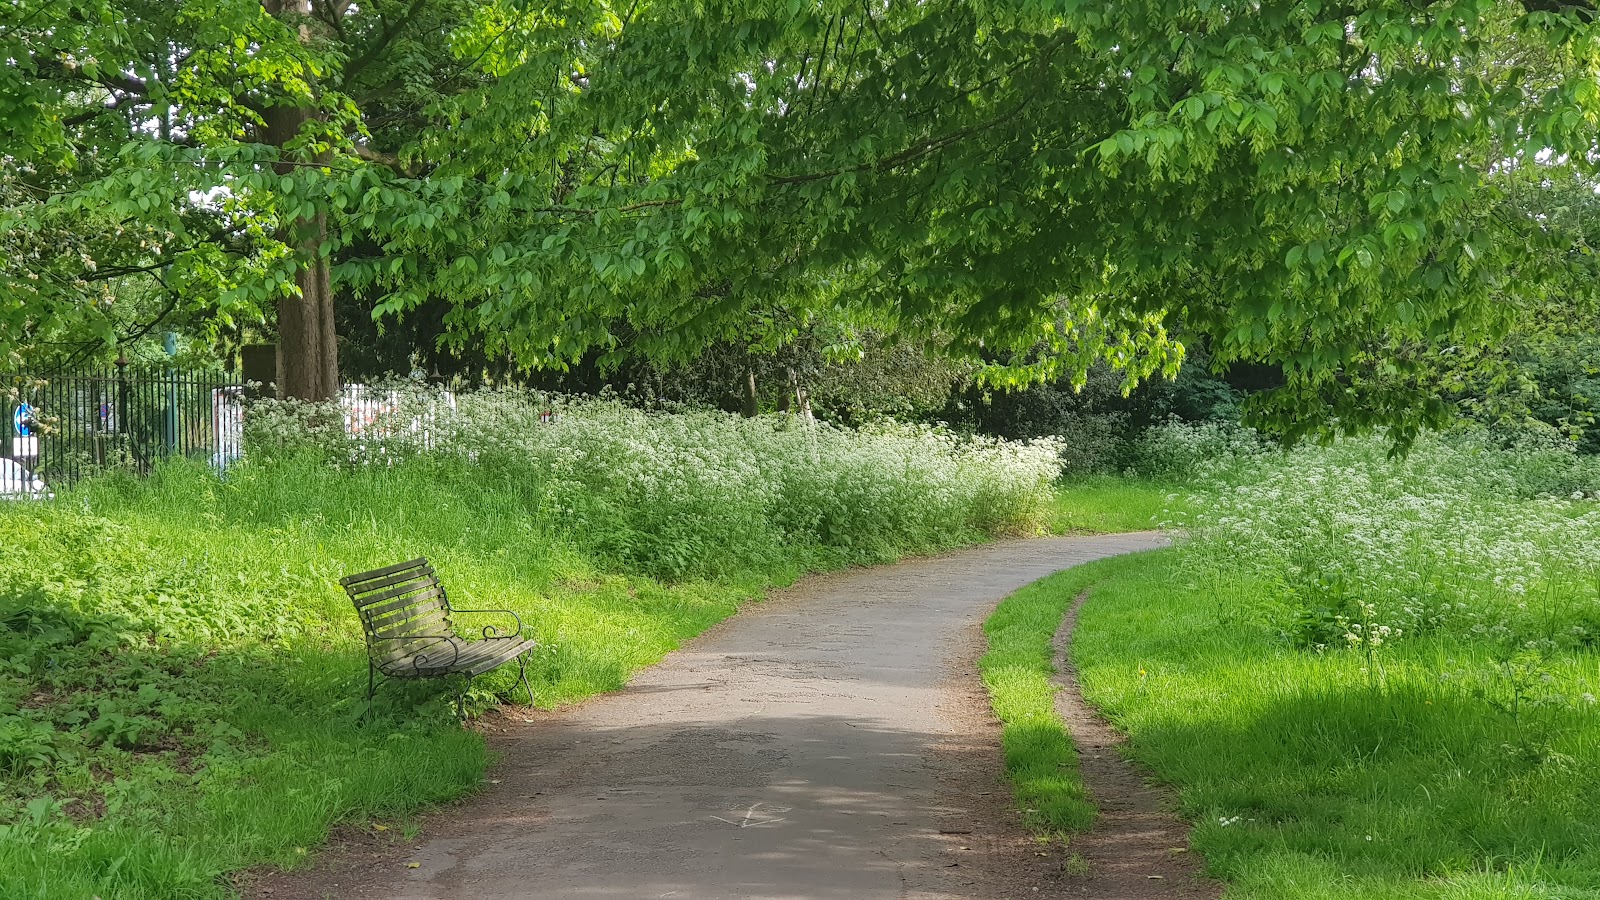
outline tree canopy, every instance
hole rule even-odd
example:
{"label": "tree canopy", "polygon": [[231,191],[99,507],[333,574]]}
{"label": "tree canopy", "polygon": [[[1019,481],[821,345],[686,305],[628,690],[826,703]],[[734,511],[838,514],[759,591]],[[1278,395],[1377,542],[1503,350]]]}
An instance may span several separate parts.
{"label": "tree canopy", "polygon": [[[1571,233],[1506,198],[1542,178],[1592,175],[1600,156],[1600,24],[1586,2],[1231,0],[870,3],[817,0],[568,0],[327,0],[16,0],[0,16],[0,48],[17,63],[0,76],[6,242],[31,242],[41,261],[0,269],[0,353],[15,352],[64,324],[105,318],[94,272],[159,271],[178,295],[225,318],[278,307],[278,318],[316,320],[328,289],[357,292],[383,317],[445,299],[449,341],[480,342],[527,365],[560,365],[599,348],[681,359],[711,341],[827,320],[909,335],[936,335],[954,351],[990,359],[995,382],[1079,372],[1107,358],[1136,378],[1174,369],[1183,352],[1173,333],[1205,335],[1215,363],[1264,362],[1282,368],[1286,385],[1257,399],[1258,414],[1293,433],[1382,422],[1411,428],[1439,413],[1436,355],[1457,344],[1482,344],[1569,272]],[[80,255],[49,229],[117,236]]]}

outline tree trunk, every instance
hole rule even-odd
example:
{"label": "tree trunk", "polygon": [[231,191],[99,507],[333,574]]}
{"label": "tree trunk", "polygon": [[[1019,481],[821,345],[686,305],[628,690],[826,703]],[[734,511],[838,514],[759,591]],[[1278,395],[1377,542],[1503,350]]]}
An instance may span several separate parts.
{"label": "tree trunk", "polygon": [[752,418],[759,415],[759,403],[756,379],[753,369],[747,369],[744,391],[742,414],[746,417]]}
{"label": "tree trunk", "polygon": [[[282,297],[278,303],[278,394],[283,397],[315,401],[335,400],[339,392],[338,361],[330,264],[321,251],[328,238],[327,216],[320,212],[309,218],[298,218],[288,226],[284,239],[294,248],[299,266],[295,276],[296,294]],[[278,148],[285,157],[291,156],[284,148],[297,136],[315,113],[310,109],[280,105],[264,111],[266,142]],[[311,11],[311,0],[261,0],[266,12],[281,19],[294,19],[302,42],[311,40],[307,24]],[[326,153],[312,159],[298,160],[290,158],[274,167],[280,176],[294,171],[294,162],[329,162]]]}
{"label": "tree trunk", "polygon": [[796,394],[800,417],[805,424],[810,425],[815,423],[815,417],[808,388],[802,383],[796,383]]}
{"label": "tree trunk", "polygon": [[325,219],[319,215],[314,222],[296,222],[296,229],[307,228],[307,234],[295,240],[296,249],[304,258],[296,277],[297,295],[284,296],[278,301],[279,361],[279,391],[283,397],[325,402],[339,396],[338,363],[330,269],[327,259],[316,256],[327,230]]}
{"label": "tree trunk", "polygon": [[793,398],[794,404],[793,408],[805,424],[813,424],[815,419],[808,390],[801,381],[795,369],[789,368],[787,373],[789,390],[785,400],[785,410],[789,408],[789,397]]}

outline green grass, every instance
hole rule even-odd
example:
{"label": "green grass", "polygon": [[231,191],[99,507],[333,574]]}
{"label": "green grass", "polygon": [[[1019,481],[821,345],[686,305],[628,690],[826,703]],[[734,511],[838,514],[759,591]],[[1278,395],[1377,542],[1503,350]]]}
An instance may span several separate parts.
{"label": "green grass", "polygon": [[1164,512],[1176,502],[1167,498],[1179,489],[1169,484],[1141,479],[1112,476],[1092,476],[1062,481],[1057,487],[1054,503],[1049,513],[1051,531],[1058,534],[1081,534],[1139,531],[1156,528],[1164,520]]}
{"label": "green grass", "polygon": [[1101,566],[1069,569],[1028,586],[1005,598],[983,625],[990,649],[980,661],[980,671],[997,717],[1001,720],[1005,768],[1029,828],[1045,834],[1086,830],[1093,822],[1097,813],[1078,774],[1076,749],[1054,707],[1054,636],[1075,596],[1103,574]]}
{"label": "green grass", "polygon": [[[979,664],[994,710],[1002,722],[1006,769],[1030,827],[1045,833],[1080,830],[1092,824],[1096,813],[1076,773],[1076,752],[1053,706],[1053,637],[1071,601],[1096,570],[1074,568],[1025,588],[1004,600],[984,625],[990,648]],[[1172,485],[1147,480],[1109,476],[1097,476],[1059,482],[1049,516],[1051,530],[1059,534],[1108,533],[1152,529],[1162,521],[1164,510],[1174,505]]]}
{"label": "green grass", "polygon": [[1586,649],[1552,655],[1520,675],[1481,641],[1443,631],[1383,648],[1379,676],[1362,653],[1296,650],[1261,616],[1262,587],[1245,582],[1198,583],[1174,550],[1094,563],[1045,580],[1007,599],[986,625],[992,645],[983,672],[1005,725],[1007,760],[1022,805],[1039,811],[1033,824],[1042,829],[1082,829],[1091,819],[1072,768],[1070,749],[1049,711],[1049,635],[1067,604],[1084,588],[1091,590],[1073,645],[1086,696],[1129,736],[1131,755],[1178,789],[1182,814],[1195,824],[1192,841],[1235,899],[1486,900],[1493,898],[1600,898],[1600,720],[1589,703],[1558,700],[1595,689],[1600,657]]}
{"label": "green grass", "polygon": [[[210,898],[230,895],[227,873],[257,865],[301,866],[334,827],[401,823],[421,808],[478,788],[489,759],[480,735],[457,725],[450,711],[452,688],[438,682],[389,682],[370,721],[360,726],[367,666],[357,621],[336,580],[342,575],[421,555],[431,558],[457,606],[517,610],[541,644],[528,666],[540,707],[552,707],[611,689],[772,586],[787,583],[806,571],[868,562],[985,538],[983,526],[960,520],[934,521],[916,506],[916,486],[851,503],[850,518],[829,514],[826,534],[773,524],[750,503],[739,506],[711,497],[673,496],[692,516],[615,495],[505,462],[424,459],[343,471],[307,458],[237,467],[222,481],[197,464],[166,465],[147,481],[110,475],[65,492],[55,502],[0,504],[0,546],[10,567],[0,598],[0,898]],[[471,704],[480,711],[513,689],[514,666],[478,679]],[[1007,531],[1008,507],[979,492],[984,519]],[[628,573],[645,570],[705,572],[669,581]],[[802,508],[839,498],[790,494]],[[873,469],[864,463],[847,478],[872,479]]]}

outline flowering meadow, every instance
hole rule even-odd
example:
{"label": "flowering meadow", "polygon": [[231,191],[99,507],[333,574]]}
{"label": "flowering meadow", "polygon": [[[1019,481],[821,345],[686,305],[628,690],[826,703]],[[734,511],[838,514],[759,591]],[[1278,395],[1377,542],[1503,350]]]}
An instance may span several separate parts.
{"label": "flowering meadow", "polygon": [[1183,549],[1187,569],[1211,580],[1249,586],[1293,644],[1321,652],[1339,644],[1372,650],[1384,640],[1436,636],[1498,642],[1507,646],[1550,653],[1600,640],[1600,505],[1581,489],[1563,496],[1525,497],[1521,454],[1487,448],[1477,441],[1431,439],[1415,448],[1403,462],[1388,461],[1383,444],[1373,440],[1305,450],[1238,469],[1183,505],[1193,512],[1173,517],[1190,536]]}
{"label": "flowering meadow", "polygon": [[619,569],[667,578],[729,577],[779,568],[879,561],[995,535],[1037,533],[1045,523],[1059,466],[1059,445],[1050,439],[1025,442],[956,436],[943,428],[885,422],[852,430],[782,415],[746,418],[713,411],[647,412],[612,400],[514,391],[487,391],[460,395],[411,386],[384,394],[385,401],[356,428],[340,421],[341,411],[313,404],[265,403],[254,410],[246,438],[256,457],[279,459],[307,454],[347,470],[409,462],[502,483],[525,497],[531,522]]}
{"label": "flowering meadow", "polygon": [[[339,576],[418,556],[429,556],[458,606],[516,610],[540,642],[528,670],[541,706],[559,705],[610,689],[774,585],[804,573],[1042,529],[1052,510],[1059,449],[1054,444],[968,440],[937,429],[887,424],[856,432],[778,416],[751,420],[709,412],[645,413],[613,403],[508,392],[458,394],[382,391],[353,407],[261,404],[246,417],[247,455],[239,460],[171,462],[143,480],[112,473],[60,491],[55,501],[0,504],[0,548],[11,565],[0,595],[0,897],[203,898],[232,894],[227,875],[256,865],[302,865],[334,827],[404,834],[415,809],[464,794],[480,784],[488,758],[480,735],[454,724],[450,687],[433,682],[386,684],[364,726],[365,654],[354,612],[336,584]],[[512,688],[514,669],[478,678],[468,701],[480,713]]]}
{"label": "flowering meadow", "polygon": [[1176,549],[1077,569],[1044,584],[1056,609],[1089,590],[1073,651],[1087,696],[1130,736],[1131,753],[1177,789],[1182,812],[1196,824],[1192,843],[1235,898],[1441,898],[1600,898],[1600,513],[1590,462],[1558,447],[1500,449],[1481,433],[1425,437],[1401,459],[1382,438],[1344,440],[1330,446],[1221,455],[1198,467],[1195,485],[1172,496]]}

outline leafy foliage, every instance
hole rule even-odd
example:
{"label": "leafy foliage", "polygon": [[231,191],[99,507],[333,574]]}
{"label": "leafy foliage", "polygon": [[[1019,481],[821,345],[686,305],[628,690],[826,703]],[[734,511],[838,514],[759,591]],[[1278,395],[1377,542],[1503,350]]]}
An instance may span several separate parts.
{"label": "leafy foliage", "polygon": [[[963,353],[1018,354],[987,374],[996,384],[1085,371],[1095,358],[1123,366],[1131,380],[1175,368],[1183,353],[1167,329],[1177,321],[1210,337],[1218,361],[1255,360],[1282,367],[1288,384],[1255,401],[1256,414],[1292,433],[1389,420],[1408,430],[1441,414],[1430,363],[1441,348],[1498,334],[1506,313],[1551,280],[1547,223],[1502,212],[1507,173],[1592,166],[1599,101],[1594,11],[1583,3],[1458,0],[1419,5],[1393,0],[1343,6],[1312,0],[1268,4],[895,4],[884,8],[786,0],[536,6],[495,0],[297,4],[159,4],[133,0],[32,1],[11,5],[0,48],[20,64],[5,76],[17,128],[3,155],[31,192],[8,228],[42,236],[52,216],[98,213],[160,231],[159,251],[120,265],[163,266],[224,316],[255,314],[322,259],[337,258],[336,278],[388,316],[445,300],[447,339],[530,365],[560,365],[617,345],[621,327],[649,357],[686,360],[708,342],[762,331],[777,335],[825,316],[899,332],[947,335]],[[16,295],[1,331],[7,353],[35,336],[52,309],[93,307],[71,279]],[[302,113],[293,134],[269,134],[276,110]]]}

